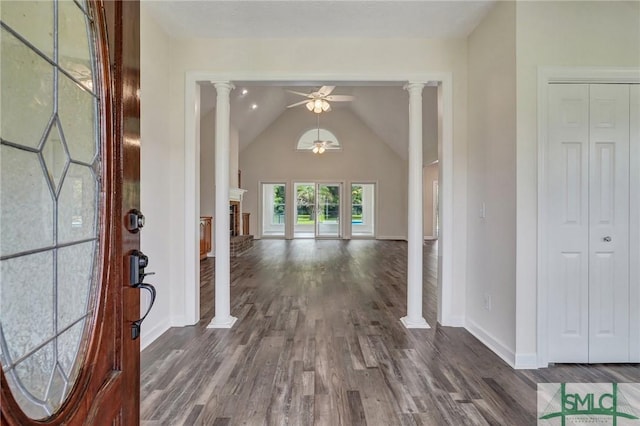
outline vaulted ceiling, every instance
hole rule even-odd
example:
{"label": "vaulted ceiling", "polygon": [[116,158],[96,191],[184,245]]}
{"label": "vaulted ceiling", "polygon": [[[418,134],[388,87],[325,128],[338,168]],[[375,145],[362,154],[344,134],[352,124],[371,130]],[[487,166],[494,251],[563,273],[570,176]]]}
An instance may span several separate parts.
{"label": "vaulted ceiling", "polygon": [[[379,1],[375,0],[345,1],[290,0],[284,1],[261,0],[257,1],[169,0],[165,1],[143,0],[146,8],[171,37],[179,39],[200,38],[440,38],[466,38],[495,4],[497,0],[463,1]],[[408,124],[408,95],[399,84],[393,87],[363,84],[338,85],[334,94],[354,94],[355,101],[343,104],[333,103],[334,114],[342,108],[349,108],[383,140],[403,158],[407,158]],[[301,100],[299,96],[288,93],[286,88],[309,92],[321,86],[326,82],[306,82],[314,86],[268,86],[234,82],[238,88],[231,95],[231,123],[239,129],[241,150],[249,144],[284,112],[288,104]],[[431,131],[437,124],[431,108],[425,108],[424,124],[425,143],[434,143]],[[203,85],[201,98],[203,112],[215,107],[215,88]],[[436,99],[435,88],[427,87],[424,92],[425,106],[433,105]],[[242,88],[247,88],[248,94],[242,96]]]}
{"label": "vaulted ceiling", "polygon": [[[333,94],[354,95],[354,100],[350,102],[331,102],[332,110],[324,114],[339,114],[341,109],[348,108],[397,153],[402,158],[407,159],[409,121],[408,108],[409,96],[400,83],[393,86],[371,86],[367,85],[351,86],[337,86]],[[285,111],[287,106],[305,98],[290,93],[287,89],[303,92],[311,92],[321,86],[262,86],[236,82],[237,88],[231,93],[231,124],[239,130],[240,151],[250,144]],[[436,136],[437,117],[436,113],[437,91],[436,87],[425,87],[423,94],[423,132],[425,144],[425,158],[429,160],[429,155],[433,156],[434,147],[429,153],[429,146],[437,143]],[[216,94],[214,87],[204,85],[201,92],[201,108],[203,115],[215,107]],[[315,114],[309,111],[309,123],[311,128],[315,123]],[[294,108],[305,108],[303,104]]]}

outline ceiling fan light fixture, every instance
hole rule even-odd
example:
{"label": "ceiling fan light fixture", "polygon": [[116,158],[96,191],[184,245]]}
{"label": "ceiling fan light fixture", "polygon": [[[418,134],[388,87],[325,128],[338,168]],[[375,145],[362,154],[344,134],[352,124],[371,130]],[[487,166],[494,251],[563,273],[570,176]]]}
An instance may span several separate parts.
{"label": "ceiling fan light fixture", "polygon": [[323,112],[329,111],[330,109],[330,105],[327,101],[323,99],[322,101],[322,105],[321,107]]}
{"label": "ceiling fan light fixture", "polygon": [[321,99],[315,99],[313,102],[313,112],[316,113],[321,113],[323,110],[323,100]]}
{"label": "ceiling fan light fixture", "polygon": [[314,109],[314,102],[312,101],[310,101],[306,103],[306,107],[309,111],[313,111]]}
{"label": "ceiling fan light fixture", "polygon": [[313,147],[312,151],[315,155],[316,154],[319,152],[319,149],[317,145]]}
{"label": "ceiling fan light fixture", "polygon": [[324,145],[321,145],[318,150],[318,153],[321,154],[325,152],[325,148]]}

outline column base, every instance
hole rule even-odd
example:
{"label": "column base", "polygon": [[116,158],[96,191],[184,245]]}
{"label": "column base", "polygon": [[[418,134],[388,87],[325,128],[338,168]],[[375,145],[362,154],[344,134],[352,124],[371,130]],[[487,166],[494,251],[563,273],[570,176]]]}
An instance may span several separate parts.
{"label": "column base", "polygon": [[229,329],[234,325],[237,320],[237,317],[229,316],[225,318],[220,318],[217,316],[215,316],[206,328],[221,329]]}
{"label": "column base", "polygon": [[405,327],[409,329],[413,328],[422,329],[429,329],[431,328],[428,324],[425,319],[421,317],[416,320],[415,319],[411,319],[407,316],[405,316],[400,319],[400,320]]}

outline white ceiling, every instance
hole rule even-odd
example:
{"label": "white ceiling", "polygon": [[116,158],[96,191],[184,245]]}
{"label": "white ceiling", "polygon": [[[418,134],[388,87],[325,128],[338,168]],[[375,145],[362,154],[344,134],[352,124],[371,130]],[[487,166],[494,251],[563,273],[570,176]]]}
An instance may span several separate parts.
{"label": "white ceiling", "polygon": [[377,0],[339,1],[296,0],[280,1],[262,0],[258,1],[176,0],[143,0],[148,8],[158,21],[173,38],[287,38],[291,37],[324,38],[464,38],[471,32],[496,2],[495,0],[464,1],[426,1],[422,0],[402,1],[381,1]]}
{"label": "white ceiling", "polygon": [[[176,38],[374,38],[464,38],[471,32],[497,2],[496,0],[465,1],[434,1],[414,0],[410,1],[350,0],[331,1],[295,0],[280,1],[264,0],[255,1],[179,0],[143,0],[146,8],[171,37]],[[353,94],[356,100],[348,103],[331,103],[334,110],[347,106],[402,158],[407,158],[408,124],[408,94],[400,86],[382,87],[365,83],[359,86],[338,85],[333,94]],[[241,150],[247,146],[285,111],[286,105],[299,101],[301,97],[289,93],[283,87],[246,84],[234,82],[238,88],[231,93],[231,122],[239,131]],[[204,85],[202,89],[201,100],[203,113],[215,107],[215,88]],[[287,87],[302,92],[309,92],[322,86],[322,81],[314,87]],[[435,95],[434,88],[425,88],[425,99],[431,92],[431,100]],[[243,96],[241,90],[246,86],[250,93]],[[433,117],[423,117],[423,122],[430,120],[433,125]],[[257,109],[250,108],[255,102]]]}

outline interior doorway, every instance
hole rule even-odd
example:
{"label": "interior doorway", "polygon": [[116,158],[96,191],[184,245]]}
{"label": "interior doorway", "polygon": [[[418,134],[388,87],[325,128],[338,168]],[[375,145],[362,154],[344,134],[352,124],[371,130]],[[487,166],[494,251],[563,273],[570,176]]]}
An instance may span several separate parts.
{"label": "interior doorway", "polygon": [[[437,88],[437,102],[438,156],[441,164],[440,179],[440,207],[441,229],[438,260],[438,285],[437,310],[438,322],[443,325],[458,326],[463,324],[454,300],[454,295],[461,291],[460,284],[454,282],[454,270],[459,261],[453,250],[454,245],[464,247],[466,243],[461,232],[454,232],[453,223],[454,212],[453,193],[453,77],[451,72],[438,72],[411,76],[411,81],[424,81],[426,86]],[[266,78],[261,74],[250,75],[245,73],[240,80],[227,75],[190,71],[186,72],[185,104],[195,106],[185,110],[185,159],[184,166],[187,171],[184,184],[185,199],[184,208],[185,219],[195,217],[200,203],[199,163],[198,158],[200,119],[198,112],[201,104],[200,93],[201,87],[210,85],[212,81],[241,81],[276,86],[296,85],[290,76],[271,75]],[[197,227],[186,219],[184,231],[184,257],[185,261],[184,276],[184,310],[175,324],[195,324],[199,318],[199,266],[194,259],[197,243]],[[407,75],[397,75],[377,76],[373,82],[360,75],[341,75],[336,82],[347,83],[353,86],[394,86],[406,84]],[[297,77],[299,81],[314,81],[327,83],[323,76],[302,74]],[[344,219],[338,228],[341,237],[351,230]],[[285,227],[286,235],[293,237],[293,223],[289,220],[289,225]],[[380,238],[403,239],[401,234],[390,234]],[[290,191],[291,201],[295,192]],[[375,229],[379,235],[381,230]]]}

